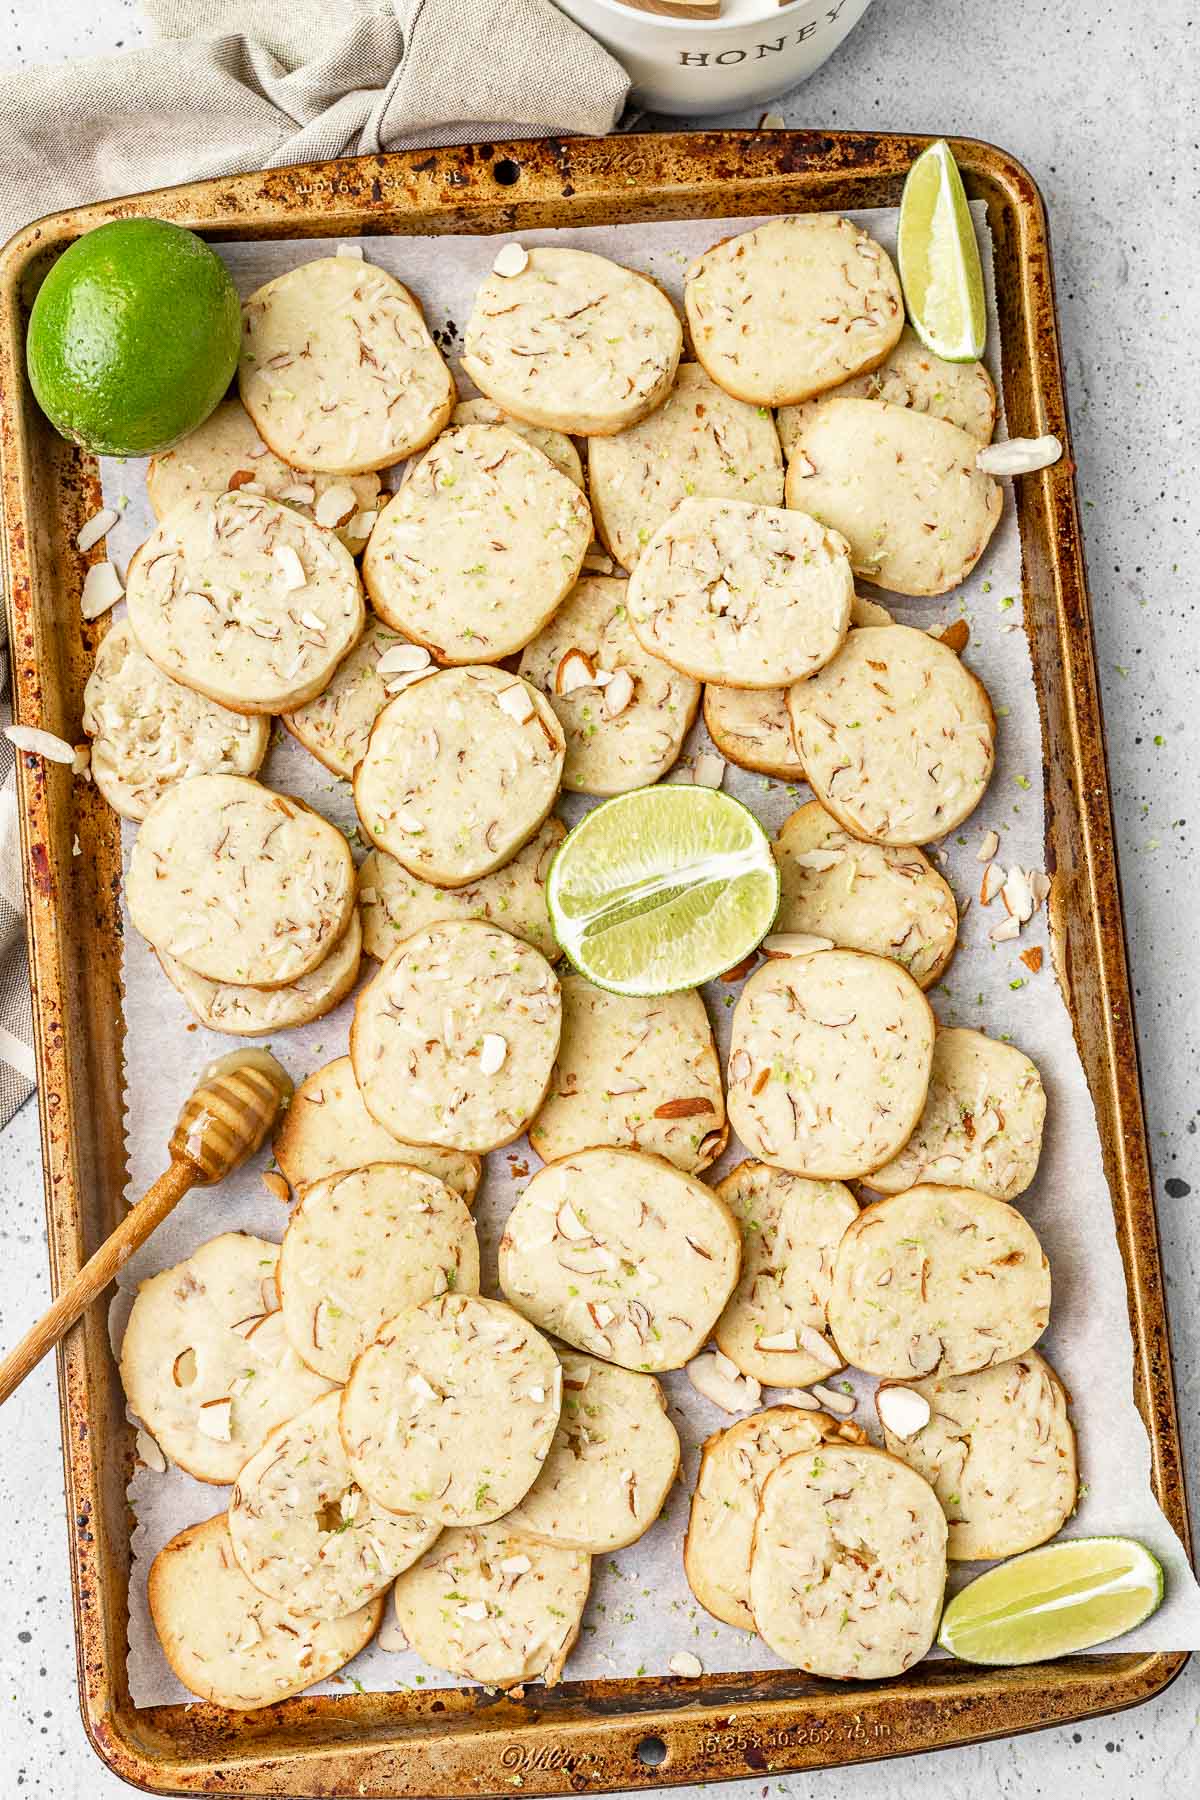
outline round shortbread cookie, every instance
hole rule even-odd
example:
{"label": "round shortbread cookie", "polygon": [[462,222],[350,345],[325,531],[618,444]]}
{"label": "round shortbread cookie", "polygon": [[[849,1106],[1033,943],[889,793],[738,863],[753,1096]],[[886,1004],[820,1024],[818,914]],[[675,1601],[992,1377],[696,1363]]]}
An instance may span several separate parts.
{"label": "round shortbread cookie", "polygon": [[413,874],[444,888],[462,888],[508,863],[539,828],[557,799],[565,754],[565,736],[551,705],[530,684],[498,667],[447,669],[416,683],[399,693],[378,716],[353,781],[356,808],[366,836]]}
{"label": "round shortbread cookie", "polygon": [[514,857],[501,868],[464,887],[447,889],[419,879],[384,851],[371,850],[359,867],[358,896],[366,951],[383,962],[403,939],[429,924],[455,920],[479,920],[492,923],[535,947],[552,962],[562,955],[550,925],[545,898],[545,884],[551,862],[566,833],[566,826],[552,814]]}
{"label": "round shortbread cookie", "polygon": [[366,751],[371,728],[390,697],[385,678],[377,672],[380,659],[390,650],[408,641],[380,621],[369,618],[363,636],[335,671],[327,687],[303,707],[281,716],[283,725],[319,761],[336,775],[350,780]]}
{"label": "round shortbread cookie", "polygon": [[717,749],[728,759],[749,770],[789,782],[801,782],[805,776],[793,743],[786,688],[748,689],[706,683],[703,702],[704,723]]}
{"label": "round shortbread cookie", "polygon": [[1022,1354],[1036,1343],[1048,1323],[1051,1294],[1050,1268],[1031,1225],[1010,1205],[970,1189],[921,1185],[866,1206],[839,1243],[828,1310],[829,1325],[840,1351],[849,1364],[870,1373],[898,1378],[969,1373]]}
{"label": "round shortbread cookie", "polygon": [[[705,725],[717,748],[730,760],[747,769],[788,782],[801,782],[805,775],[793,741],[787,687],[747,689],[709,683],[704,688],[703,710]],[[856,593],[852,597],[850,619],[851,627],[867,625],[885,626],[895,623],[886,609]]]}
{"label": "round shortbread cookie", "polygon": [[507,413],[493,402],[485,398],[473,398],[457,404],[450,420],[452,428],[470,424],[486,424],[507,426],[539,450],[581,490],[585,486],[582,462],[578,452],[570,437],[563,432],[530,424]]}
{"label": "round shortbread cookie", "polygon": [[506,1515],[529,1491],[547,1457],[560,1414],[561,1368],[553,1348],[523,1316],[499,1302],[465,1294],[445,1294],[399,1312],[355,1361],[341,1399],[340,1430],[355,1480],[374,1500],[394,1511],[417,1509],[447,1525],[485,1524]]}
{"label": "round shortbread cookie", "polygon": [[476,1155],[429,1146],[409,1144],[395,1138],[372,1118],[361,1099],[349,1056],[343,1056],[314,1071],[297,1088],[275,1136],[273,1147],[277,1163],[292,1188],[298,1188],[345,1169],[356,1169],[379,1163],[406,1164],[434,1175],[471,1206],[480,1183],[481,1161]]}
{"label": "round shortbread cookie", "polygon": [[562,1412],[550,1451],[534,1485],[505,1521],[511,1529],[540,1541],[598,1554],[617,1550],[639,1539],[657,1520],[679,1469],[680,1445],[657,1380],[566,1349],[559,1354],[563,1372]]}
{"label": "round shortbread cookie", "polygon": [[489,1688],[508,1688],[536,1680],[555,1686],[578,1635],[590,1584],[591,1558],[584,1552],[546,1545],[516,1534],[503,1522],[482,1528],[448,1531],[425,1557],[398,1579],[394,1591],[395,1618],[413,1649],[432,1667],[478,1682]]}
{"label": "round shortbread cookie", "polygon": [[1002,511],[1001,484],[976,467],[979,440],[941,419],[879,401],[831,397],[807,410],[787,468],[786,504],[811,514],[847,539],[855,574],[898,593],[918,596],[943,594],[964,581],[986,547]]}
{"label": "round shortbread cookie", "polygon": [[713,1332],[718,1348],[744,1373],[771,1387],[802,1387],[825,1380],[839,1364],[838,1353],[825,1336],[827,1307],[837,1243],[860,1209],[852,1193],[839,1182],[816,1182],[752,1161],[743,1162],[715,1186],[741,1227],[743,1251],[740,1281]]}
{"label": "round shortbread cookie", "polygon": [[852,836],[815,800],[798,808],[781,826],[773,849],[781,876],[781,902],[774,928],[775,933],[802,933],[825,937],[838,947],[865,951],[900,962],[924,989],[938,980],[954,952],[958,928],[957,902],[950,887],[919,849],[871,844]]}
{"label": "round shortbread cookie", "polygon": [[365,609],[353,557],[335,537],[285,505],[241,492],[214,497],[205,493],[181,503],[156,528],[129,566],[126,595],[129,620],[139,646],[168,676],[242,713],[277,713],[303,704],[321,692],[363,631]]}
{"label": "round shortbread cookie", "polygon": [[279,1245],[232,1231],[209,1240],[180,1263],[141,1283],[125,1330],[120,1353],[120,1373],[129,1405],[173,1462],[201,1481],[230,1483],[274,1426],[292,1417],[328,1391],[330,1384],[306,1366],[292,1349],[283,1326],[275,1283]]}
{"label": "round shortbread cookie", "polygon": [[1039,1162],[1047,1097],[1036,1065],[1017,1048],[966,1028],[939,1029],[934,1047],[930,1087],[923,1113],[909,1141],[893,1160],[870,1176],[869,1185],[879,1193],[894,1194],[922,1182],[970,1188],[1010,1202],[1031,1186]]}
{"label": "round shortbread cookie", "polygon": [[268,449],[241,403],[236,398],[222,401],[206,421],[171,449],[151,457],[146,474],[147,495],[157,520],[163,518],[180,502],[200,493],[215,495],[244,489],[287,504],[315,523],[333,530],[353,555],[361,551],[373,527],[381,486],[377,473],[344,476],[299,472]]}
{"label": "round shortbread cookie", "polygon": [[849,220],[831,213],[782,217],[715,244],[688,268],[685,278],[685,308],[695,353],[712,378],[729,392],[755,404],[777,406],[801,401],[881,363],[899,339],[905,316],[897,273],[883,248]]}
{"label": "round shortbread cookie", "polygon": [[463,1198],[434,1176],[413,1166],[380,1163],[336,1173],[305,1187],[287,1225],[279,1255],[278,1283],[285,1328],[301,1359],[332,1381],[345,1382],[355,1359],[397,1313],[445,1292],[478,1293],[479,1251],[474,1225]]}
{"label": "round shortbread cookie", "polygon": [[474,921],[439,923],[415,933],[396,949],[358,1001],[349,1043],[355,1076],[368,1111],[386,1128],[415,1141],[482,1153],[510,1142],[521,1134],[545,1097],[559,1045],[562,1004],[557,976],[539,952],[492,925]]}
{"label": "round shortbread cookie", "polygon": [[824,1443],[841,1439],[856,1443],[864,1441],[862,1429],[817,1411],[781,1404],[757,1412],[708,1437],[702,1446],[700,1467],[686,1531],[683,1556],[685,1576],[697,1600],[715,1618],[747,1632],[755,1629],[749,1603],[750,1560],[755,1523],[766,1479],[786,1457],[818,1451]]}
{"label": "round shortbread cookie", "polygon": [[384,1601],[380,1597],[337,1619],[324,1619],[267,1597],[250,1582],[235,1559],[226,1513],[177,1533],[154,1558],[147,1580],[150,1614],[168,1664],[181,1682],[201,1699],[232,1710],[249,1710],[275,1705],[337,1672],[371,1640],[382,1618]]}
{"label": "round shortbread cookie", "polygon": [[453,379],[412,294],[389,272],[353,257],[323,257],[286,271],[253,293],[243,306],[243,348],[238,374],[241,399],[263,439],[284,460],[299,469],[348,474],[386,468],[421,449],[441,431],[457,400]]}
{"label": "round shortbread cookie", "polygon": [[267,719],[239,714],[169,678],[140,650],[127,619],[114,624],[100,646],[84,692],[83,729],[92,740],[90,770],[100,792],[119,815],[139,822],[162,793],[176,782],[202,773],[230,773],[248,777],[256,774],[267,752],[270,727]]}
{"label": "round shortbread cookie", "polygon": [[428,648],[442,663],[469,664],[500,658],[520,649],[541,629],[576,580],[593,535],[590,507],[580,489],[540,451],[509,427],[476,423],[447,432],[421,457],[379,517],[363,560],[363,578],[381,618]]}
{"label": "round shortbread cookie", "polygon": [[946,1521],[931,1487],[902,1462],[874,1447],[833,1445],[787,1458],[766,1480],[754,1534],[750,1571],[750,1603],[755,1625],[768,1646],[792,1665],[818,1676],[836,1679],[879,1679],[900,1674],[923,1657],[932,1644],[943,1604],[946,1576]]}
{"label": "round shortbread cookie", "polygon": [[562,977],[562,1035],[551,1089],[529,1131],[530,1145],[548,1163],[595,1145],[623,1146],[662,1156],[689,1174],[699,1173],[722,1153],[728,1136],[720,1066],[704,1001],[696,990],[648,998],[617,995],[596,987],[578,973]]}
{"label": "round shortbread cookie", "polygon": [[340,1394],[333,1392],[278,1428],[239,1472],[228,1514],[229,1531],[238,1564],[255,1588],[281,1604],[321,1619],[340,1619],[383,1594],[393,1579],[429,1548],[441,1531],[439,1523],[416,1515],[401,1515],[376,1506],[353,1480],[338,1429]]}
{"label": "round shortbread cookie", "polygon": [[526,1315],[573,1346],[635,1371],[655,1373],[682,1366],[702,1347],[737,1282],[741,1241],[732,1215],[711,1189],[659,1157],[607,1147],[587,1149],[543,1168],[530,1181],[508,1217],[500,1247],[499,1280],[503,1293]]}
{"label": "round shortbread cookie", "polygon": [[352,915],[349,926],[321,963],[293,983],[267,989],[246,985],[215,982],[190,970],[168,953],[158,952],[159,962],[171,983],[183,997],[200,1023],[212,1030],[230,1035],[260,1036],[310,1023],[328,1014],[352,989],[359,975],[362,951],[362,930],[356,915]]}
{"label": "round shortbread cookie", "polygon": [[134,924],[156,949],[178,959],[185,967],[214,981],[272,988],[293,983],[324,960],[347,930],[354,905],[355,870],[348,843],[340,831],[298,799],[274,792],[253,780],[231,775],[201,775],[171,787],[152,807],[140,829],[129,866],[125,895]]}
{"label": "round shortbread cookie", "polygon": [[[995,387],[985,366],[981,362],[953,363],[942,360],[926,349],[907,324],[894,348],[875,370],[848,380],[832,390],[830,397],[871,399],[929,414],[959,427],[982,444],[990,443],[995,425],[997,408]],[[821,398],[801,406],[780,408],[776,422],[784,453],[789,459],[802,434],[809,407],[822,405]]]}
{"label": "round shortbread cookie", "polygon": [[625,580],[586,576],[577,584],[549,622],[523,652],[518,672],[549,699],[567,739],[562,784],[567,789],[605,797],[654,783],[675,764],[700,702],[701,685],[645,651],[630,626]]}
{"label": "round shortbread cookie", "polygon": [[813,1179],[842,1180],[864,1176],[890,1159],[910,1136],[926,1099],[936,1023],[928,1003],[912,977],[897,964],[853,950],[833,950],[771,959],[748,978],[734,1012],[727,1075],[729,1120],[738,1137],[759,1160]]}
{"label": "round shortbread cookie", "polygon": [[[883,1426],[886,1447],[932,1485],[948,1519],[948,1557],[955,1561],[989,1560],[1015,1555],[1043,1543],[1063,1526],[1075,1506],[1078,1490],[1075,1435],[1068,1416],[1068,1395],[1051,1366],[1032,1349],[1018,1357],[972,1374],[930,1377],[904,1384],[925,1399],[931,1410],[930,1422],[905,1439]],[[897,1384],[881,1382],[878,1395]]]}
{"label": "round shortbread cookie", "polygon": [[699,680],[746,688],[769,689],[805,678],[835,656],[847,633],[854,588],[846,542],[803,513],[738,501],[691,498],[680,502],[646,547],[628,584],[628,607],[631,626],[645,649]]}
{"label": "round shortbread cookie", "polygon": [[617,562],[628,571],[634,568],[645,545],[681,501],[692,495],[750,501],[778,508],[783,503],[784,471],[779,439],[770,411],[736,399],[715,384],[699,363],[681,363],[667,400],[644,421],[614,436],[596,439],[589,444],[588,487],[598,534]]}
{"label": "round shortbread cookie", "polygon": [[856,837],[905,847],[939,838],[960,824],[982,799],[994,769],[995,718],[986,689],[946,644],[911,626],[852,629],[834,662],[788,691],[794,742],[813,792],[831,815]]}
{"label": "round shortbread cookie", "polygon": [[465,332],[462,369],[484,393],[509,413],[530,423],[582,436],[609,435],[635,424],[662,403],[672,387],[682,347],[682,325],[672,305],[653,280],[592,253],[568,248],[530,248],[525,266],[515,277],[490,274],[479,288]]}

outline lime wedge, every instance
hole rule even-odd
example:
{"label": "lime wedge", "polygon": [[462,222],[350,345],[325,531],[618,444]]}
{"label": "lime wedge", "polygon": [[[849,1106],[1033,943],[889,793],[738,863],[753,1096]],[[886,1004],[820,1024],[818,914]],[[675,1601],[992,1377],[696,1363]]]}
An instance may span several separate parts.
{"label": "lime wedge", "polygon": [[1018,1556],[980,1575],[953,1598],[943,1614],[938,1640],[942,1647],[967,1662],[1009,1666],[1045,1660],[1101,1644],[1134,1628],[1159,1607],[1163,1596],[1163,1571],[1155,1557],[1135,1540],[1119,1537],[1096,1537],[1062,1541]]}
{"label": "lime wedge", "polygon": [[977,361],[983,354],[987,330],[983,278],[975,233],[961,177],[948,144],[940,139],[919,155],[908,174],[902,196],[898,233],[899,269],[908,313],[917,336],[929,351],[946,361],[957,362]]}
{"label": "lime wedge", "polygon": [[551,865],[546,899],[555,936],[573,965],[599,986],[621,994],[654,995],[696,987],[743,960],[770,930],[779,902],[779,876],[766,833],[743,804],[714,789],[680,784],[644,788],[615,797],[591,811],[567,836]]}

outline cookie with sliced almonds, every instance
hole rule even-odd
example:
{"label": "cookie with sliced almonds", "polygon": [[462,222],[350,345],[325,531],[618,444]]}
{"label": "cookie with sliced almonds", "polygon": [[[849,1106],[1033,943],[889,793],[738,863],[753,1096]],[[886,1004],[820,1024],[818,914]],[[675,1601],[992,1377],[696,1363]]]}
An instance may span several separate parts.
{"label": "cookie with sliced almonds", "polygon": [[655,1373],[682,1366],[702,1347],[737,1282],[741,1252],[739,1231],[728,1209],[709,1187],[660,1158],[621,1148],[589,1148],[550,1164],[533,1176],[510,1213],[500,1247],[498,1280],[509,1301],[541,1327],[575,1347],[632,1370]]}
{"label": "cookie with sliced almonds", "polygon": [[340,1431],[355,1481],[378,1503],[396,1512],[416,1510],[447,1525],[485,1524],[506,1515],[531,1488],[546,1460],[558,1421],[561,1401],[561,1368],[553,1348],[521,1314],[500,1302],[465,1294],[443,1294],[397,1313],[355,1361],[341,1397]]}
{"label": "cookie with sliced almonds", "polygon": [[658,1518],[677,1473],[680,1459],[679,1437],[667,1413],[663,1391],[655,1379],[573,1351],[560,1351],[563,1374],[562,1411],[551,1449],[533,1486],[504,1522],[512,1529],[536,1540],[597,1554],[614,1551],[638,1540]]}
{"label": "cookie with sliced almonds", "polygon": [[866,951],[900,962],[924,989],[938,980],[954,952],[958,928],[958,905],[948,884],[919,849],[872,844],[850,835],[816,800],[797,808],[781,826],[773,849],[781,877],[781,903],[775,926],[776,933],[805,933],[828,939],[835,946]]}
{"label": "cookie with sliced almonds", "polygon": [[872,1446],[832,1445],[786,1458],[764,1483],[750,1559],[750,1606],[756,1628],[771,1649],[791,1665],[825,1678],[869,1680],[899,1675],[923,1657],[931,1646],[943,1605],[946,1576],[946,1522],[931,1487],[903,1462]]}
{"label": "cookie with sliced almonds", "polygon": [[198,1021],[209,1029],[230,1035],[261,1036],[315,1021],[334,1009],[354,987],[361,966],[362,932],[356,915],[323,961],[292,984],[268,989],[212,981],[189,969],[164,951],[157,954],[164,973],[188,1004]]}
{"label": "cookie with sliced almonds", "polygon": [[291,1610],[301,1609],[319,1619],[341,1619],[384,1594],[393,1579],[431,1546],[442,1526],[419,1515],[389,1512],[374,1503],[353,1480],[338,1429],[340,1395],[334,1391],[274,1430],[238,1474],[227,1518],[236,1561],[256,1589]]}
{"label": "cookie with sliced almonds", "polygon": [[368,1111],[387,1129],[419,1142],[483,1154],[520,1136],[546,1096],[561,1034],[561,1000],[557,976],[539,952],[495,927],[479,922],[438,923],[412,935],[397,948],[359,998],[349,1041],[354,1074]]}
{"label": "cookie with sliced almonds", "polygon": [[[981,445],[991,442],[997,414],[996,390],[988,370],[981,362],[949,363],[927,350],[907,324],[893,349],[875,370],[850,378],[829,392],[828,398],[865,398],[903,407],[947,421],[966,432]],[[782,407],[777,414],[778,433],[785,454],[789,459],[802,436],[809,409],[822,404],[821,397],[799,406]]]}
{"label": "cookie with sliced almonds", "polygon": [[337,539],[287,506],[253,494],[238,492],[216,496],[204,492],[181,502],[158,525],[129,564],[126,593],[129,622],[140,648],[167,676],[239,713],[270,714],[301,706],[321,692],[361,634],[366,614],[354,559]]}
{"label": "cookie with sliced almonds", "polygon": [[234,1556],[226,1513],[178,1532],[153,1559],[147,1580],[150,1615],[168,1664],[180,1681],[201,1699],[231,1710],[250,1710],[274,1705],[334,1674],[371,1640],[382,1618],[384,1600],[378,1597],[336,1619],[326,1618],[268,1597],[251,1583]]}
{"label": "cookie with sliced almonds", "polygon": [[570,437],[563,432],[534,425],[507,413],[493,402],[485,398],[473,398],[459,403],[455,408],[450,421],[451,428],[469,424],[489,424],[506,426],[535,447],[580,489],[584,488],[583,466],[578,452]]}
{"label": "cookie with sliced almonds", "polygon": [[600,255],[572,248],[541,246],[529,250],[516,273],[488,275],[478,290],[464,336],[462,368],[481,391],[508,412],[530,423],[589,438],[625,430],[655,410],[671,391],[682,347],[682,324],[671,303],[655,282]]}
{"label": "cookie with sliced almonds", "polygon": [[373,723],[391,696],[388,675],[393,665],[428,662],[427,652],[411,644],[397,632],[377,619],[369,619],[362,637],[340,665],[323,691],[301,708],[281,715],[284,726],[315,758],[335,774],[349,780],[364,755]]}
{"label": "cookie with sliced almonds", "polygon": [[859,1210],[857,1201],[841,1182],[816,1182],[753,1161],[743,1162],[717,1184],[716,1192],[729,1207],[741,1227],[743,1250],[740,1281],[713,1332],[718,1347],[742,1372],[769,1386],[801,1387],[824,1380],[843,1365],[841,1357],[826,1335],[826,1314],[837,1244]]}
{"label": "cookie with sliced almonds", "polygon": [[695,354],[717,384],[743,400],[770,407],[799,402],[881,364],[898,341],[905,320],[898,274],[884,249],[852,221],[831,213],[781,217],[716,243],[690,266],[685,275],[685,308]]}
{"label": "cookie with sliced almonds", "polygon": [[897,964],[854,950],[822,950],[772,958],[748,978],[734,1012],[727,1075],[729,1121],[740,1140],[760,1160],[812,1179],[843,1180],[864,1176],[890,1159],[906,1141],[918,1120],[928,1089],[934,1034],[934,1015],[914,979]]}
{"label": "cookie with sliced almonds", "polygon": [[632,571],[648,541],[680,502],[692,495],[745,500],[772,506],[782,505],[784,469],[779,439],[770,410],[738,400],[715,384],[699,362],[679,365],[674,384],[664,403],[641,422],[613,436],[593,439],[589,445],[588,487],[599,536],[621,567]]}
{"label": "cookie with sliced almonds", "polygon": [[590,1583],[591,1557],[585,1552],[536,1542],[511,1529],[506,1519],[494,1524],[446,1532],[426,1555],[398,1579],[393,1592],[396,1620],[411,1646],[430,1666],[493,1688],[508,1689],[536,1679],[555,1686],[579,1631]]}
{"label": "cookie with sliced almonds", "polygon": [[475,919],[494,924],[532,945],[553,962],[562,954],[550,926],[545,897],[545,885],[551,861],[566,833],[566,826],[551,814],[511,860],[498,869],[461,888],[442,888],[417,877],[384,851],[372,850],[359,866],[358,896],[366,952],[384,961],[404,938],[426,925],[444,921]]}
{"label": "cookie with sliced almonds", "polygon": [[818,1452],[825,1442],[864,1442],[861,1428],[816,1411],[781,1403],[752,1414],[705,1439],[684,1542],[684,1570],[690,1588],[701,1605],[716,1618],[741,1630],[755,1630],[749,1603],[750,1558],[755,1523],[766,1479],[787,1457]]}
{"label": "cookie with sliced almonds", "polygon": [[249,777],[257,774],[268,749],[270,720],[238,713],[168,677],[140,650],[127,619],[116,622],[101,643],[84,691],[83,729],[92,741],[90,769],[99,791],[121,816],[140,821],[166,789],[181,780],[203,773],[229,773]]}
{"label": "cookie with sliced almonds", "polygon": [[580,488],[539,450],[507,426],[472,423],[446,433],[420,459],[379,516],[363,561],[363,576],[377,614],[412,639],[425,645],[442,663],[465,664],[496,660],[520,649],[535,636],[576,581],[593,534],[590,510]]}
{"label": "cookie with sliced almonds", "polygon": [[395,1314],[425,1299],[447,1292],[477,1293],[479,1286],[479,1252],[475,1229],[465,1201],[435,1176],[413,1166],[383,1163],[335,1173],[303,1188],[280,1247],[278,1282],[285,1327],[293,1346],[305,1362],[332,1381],[345,1382],[355,1359]]}
{"label": "cookie with sliced almonds", "polygon": [[342,1170],[362,1168],[369,1164],[392,1163],[408,1165],[437,1177],[471,1206],[480,1183],[481,1163],[478,1155],[426,1145],[405,1143],[386,1130],[367,1111],[358,1088],[349,1056],[342,1056],[313,1072],[298,1086],[276,1133],[273,1146],[276,1159],[288,1183],[296,1189]]}
{"label": "cookie with sliced almonds", "polygon": [[987,1560],[1019,1554],[1048,1540],[1063,1526],[1075,1506],[1078,1490],[1075,1435],[1068,1414],[1068,1395],[1051,1365],[1035,1351],[1027,1350],[1018,1357],[969,1374],[933,1376],[903,1384],[884,1381],[877,1390],[876,1403],[888,1450],[915,1469],[933,1487],[948,1519],[948,1556],[953,1560]]}
{"label": "cookie with sliced almonds", "polygon": [[802,512],[738,501],[696,497],[681,501],[646,546],[628,585],[629,622],[645,650],[697,679],[738,687],[769,689],[807,677],[835,656],[848,630],[854,582],[845,540]]}
{"label": "cookie with sliced almonds", "polygon": [[128,1404],[170,1459],[198,1480],[230,1483],[274,1426],[297,1414],[329,1390],[331,1384],[308,1367],[292,1349],[283,1326],[276,1287],[278,1245],[240,1232],[229,1232],[208,1240],[183,1261],[140,1284],[121,1344],[120,1371]]}
{"label": "cookie with sliced almonds", "polygon": [[266,445],[239,399],[227,399],[198,427],[172,448],[151,457],[146,474],[147,495],[157,520],[163,518],[177,503],[198,493],[220,494],[245,490],[287,504],[322,527],[333,530],[353,555],[362,551],[375,520],[381,486],[377,472],[346,476],[300,471],[286,463]]}
{"label": "cookie with sliced almonds", "polygon": [[559,1053],[549,1093],[529,1131],[530,1143],[544,1161],[551,1162],[593,1145],[619,1145],[662,1156],[686,1172],[696,1174],[720,1156],[728,1136],[720,1066],[704,1001],[696,990],[648,998],[618,995],[596,987],[581,975],[569,974],[562,979],[563,1025]]}
{"label": "cookie with sliced almonds", "polygon": [[518,672],[544,695],[557,714],[567,742],[562,781],[565,789],[606,796],[654,783],[675,764],[697,712],[701,684],[645,651],[629,624],[626,581],[592,576],[579,581],[538,636],[523,651]]}
{"label": "cookie with sliced almonds", "polygon": [[930,1086],[924,1110],[910,1139],[895,1158],[868,1178],[870,1187],[888,1195],[925,1182],[972,1188],[1002,1200],[1013,1201],[1033,1183],[1039,1161],[1046,1108],[1046,1094],[1035,1063],[1014,1046],[966,1028],[940,1029],[935,1040]]}
{"label": "cookie with sliced almonds", "polygon": [[359,258],[322,257],[284,272],[255,291],[243,305],[243,348],[238,374],[241,399],[263,440],[294,468],[345,475],[386,468],[426,446],[445,426],[456,400],[454,381],[411,292],[390,273]]}
{"label": "cookie with sliced almonds", "polygon": [[789,462],[786,483],[787,504],[818,517],[847,541],[856,575],[898,593],[917,596],[943,594],[965,580],[989,541],[1002,511],[1002,489],[995,479],[976,467],[979,440],[942,419],[877,400],[831,397],[806,410]]}
{"label": "cookie with sliced almonds", "polygon": [[967,818],[983,797],[995,766],[995,717],[986,688],[947,645],[914,627],[854,628],[834,661],[788,691],[794,743],[813,792],[830,814],[852,835],[882,844],[909,846],[940,838]]}
{"label": "cookie with sliced almonds", "polygon": [[355,805],[365,834],[413,874],[442,887],[461,889],[505,865],[537,831],[557,799],[566,748],[563,730],[547,700],[528,683],[500,668],[480,666],[442,671],[403,690],[379,713],[354,778]]}
{"label": "cookie with sliced almonds", "polygon": [[906,1380],[915,1376],[966,1374],[1019,1355],[1034,1345],[1048,1323],[1051,1293],[1050,1268],[1033,1228],[1013,1206],[970,1189],[922,1184],[867,1206],[849,1228],[838,1247],[827,1317],[834,1339],[848,1363],[869,1373]]}
{"label": "cookie with sliced almonds", "polygon": [[728,759],[749,770],[789,782],[801,782],[805,775],[793,742],[786,687],[748,689],[710,683],[705,685],[703,704],[704,723],[717,749]]}
{"label": "cookie with sliced almonds", "polygon": [[279,794],[244,776],[201,775],[170,787],[152,807],[139,831],[128,871],[126,895],[132,922],[156,949],[212,981],[275,988],[295,983],[324,960],[348,929],[354,906],[354,864],[343,833],[296,797]]}

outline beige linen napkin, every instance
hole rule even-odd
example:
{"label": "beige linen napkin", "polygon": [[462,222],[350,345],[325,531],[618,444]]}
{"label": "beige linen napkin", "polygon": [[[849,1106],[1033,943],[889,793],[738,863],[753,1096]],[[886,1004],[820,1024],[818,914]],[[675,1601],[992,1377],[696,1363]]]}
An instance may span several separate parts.
{"label": "beige linen napkin", "polygon": [[[601,134],[614,128],[630,86],[622,68],[590,37],[546,0],[143,0],[160,36],[154,45],[110,58],[15,71],[0,77],[0,241],[32,218],[85,202],[204,177],[356,154],[506,135]],[[26,972],[12,746],[0,735],[0,1128],[33,1089],[32,1029]],[[0,614],[0,725],[8,722],[6,624]]]}

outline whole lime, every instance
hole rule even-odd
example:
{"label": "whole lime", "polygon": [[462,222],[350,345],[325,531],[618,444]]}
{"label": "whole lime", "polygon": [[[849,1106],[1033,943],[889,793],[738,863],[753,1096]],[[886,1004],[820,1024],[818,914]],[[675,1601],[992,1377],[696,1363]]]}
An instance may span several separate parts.
{"label": "whole lime", "polygon": [[32,388],[42,409],[62,436],[97,454],[142,456],[168,448],[207,419],[227,390],[239,357],[241,320],[238,296],[224,264],[193,232],[156,219],[129,219],[102,225],[74,242],[56,261],[36,295],[28,328],[27,361]]}

